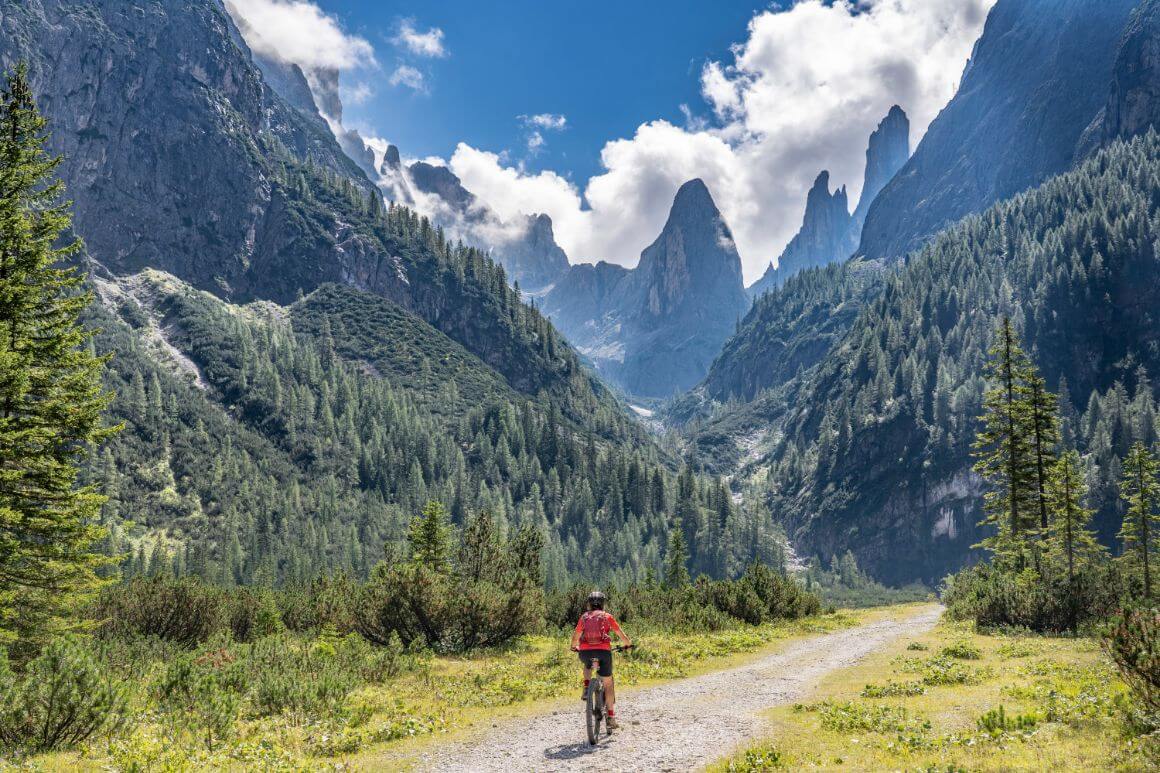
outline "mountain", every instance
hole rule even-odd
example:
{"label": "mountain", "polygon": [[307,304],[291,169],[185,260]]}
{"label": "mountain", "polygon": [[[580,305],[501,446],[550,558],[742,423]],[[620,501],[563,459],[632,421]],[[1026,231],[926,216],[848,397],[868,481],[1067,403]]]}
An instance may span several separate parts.
{"label": "mountain", "polygon": [[869,258],[900,258],[923,243],[942,228],[1001,199],[1011,196],[1071,168],[1082,135],[1104,107],[1121,36],[1139,0],[999,0],[991,11],[956,94],[930,126],[912,157],[869,207],[858,252]]}
{"label": "mountain", "polygon": [[769,504],[785,518],[795,544],[806,553],[835,554],[852,548],[860,563],[891,583],[920,578],[931,582],[968,559],[979,537],[980,483],[971,471],[971,446],[981,413],[982,367],[997,319],[1011,315],[1052,390],[1061,391],[1066,431],[1088,457],[1098,531],[1110,543],[1117,525],[1116,462],[1135,438],[1153,443],[1157,432],[1150,378],[1160,370],[1156,311],[1160,298],[1160,261],[1155,253],[1160,200],[1160,136],[1153,132],[1127,145],[1117,142],[1073,171],[946,230],[887,279],[879,294],[863,306],[850,331],[819,366],[792,386],[769,453]]}
{"label": "mountain", "polygon": [[401,539],[413,514],[431,497],[446,503],[456,523],[472,512],[488,509],[501,524],[536,526],[546,539],[543,556],[548,583],[562,585],[579,576],[627,579],[658,563],[668,531],[668,509],[681,502],[713,517],[692,541],[696,565],[716,574],[751,560],[762,543],[744,537],[770,527],[733,507],[721,487],[702,480],[684,494],[652,443],[630,440],[634,425],[606,404],[589,405],[591,427],[621,427],[598,436],[566,419],[540,396],[520,395],[499,372],[392,301],[343,285],[325,285],[289,306],[263,301],[242,305],[228,303],[154,269],[120,277],[98,269],[92,279],[100,300],[88,311],[89,322],[98,326],[97,350],[113,355],[104,380],[115,395],[110,418],[126,428],[106,444],[90,476],[111,494],[101,519],[111,532],[109,546],[144,568],[158,550],[174,559],[180,571],[227,583],[308,582],[322,571],[345,570],[364,577],[382,557],[382,543]]}
{"label": "mountain", "polygon": [[802,226],[777,260],[749,290],[750,296],[757,298],[806,268],[821,266],[848,258],[858,246],[864,221],[871,202],[909,158],[909,121],[904,111],[895,104],[870,136],[867,151],[863,186],[858,205],[853,214],[849,213],[845,188],[829,193],[829,172],[822,171],[809,191]]}
{"label": "mountain", "polygon": [[894,104],[870,137],[866,153],[866,162],[863,185],[857,207],[852,215],[851,230],[856,236],[855,241],[859,240],[870,206],[878,195],[910,158],[910,125],[908,116],[900,106]]}
{"label": "mountain", "polygon": [[845,186],[830,193],[829,186],[829,172],[822,170],[807,194],[806,206],[801,227],[777,259],[776,265],[771,264],[762,277],[748,289],[751,296],[759,297],[769,290],[781,285],[790,277],[809,267],[825,265],[849,257],[853,249],[850,238],[852,225]]}
{"label": "mountain", "polygon": [[749,562],[763,546],[741,535],[774,533],[768,515],[736,508],[718,482],[690,476],[679,489],[670,460],[538,311],[507,286],[507,274],[480,250],[451,244],[441,229],[404,206],[386,207],[379,191],[339,146],[294,67],[280,67],[281,88],[296,94],[293,104],[271,87],[219,0],[125,6],[121,1],[0,0],[0,65],[28,60],[36,98],[47,109],[54,152],[66,154],[60,169],[89,252],[80,258],[101,301],[88,311],[101,353],[113,354],[105,383],[116,395],[111,418],[126,425],[86,475],[112,494],[101,518],[111,528],[110,549],[175,554],[184,570],[227,583],[300,581],[335,567],[365,573],[428,497],[442,499],[461,522],[468,511],[490,510],[509,528],[526,523],[542,529],[548,577],[561,584],[576,575],[629,579],[659,565],[673,506],[704,515],[691,548],[697,569],[724,575]]}
{"label": "mountain", "polygon": [[543,307],[570,339],[605,374],[631,394],[649,397],[664,397],[689,388],[703,377],[723,341],[729,336],[748,304],[742,281],[740,260],[730,231],[703,181],[696,179],[685,183],[677,192],[666,223],[657,239],[643,251],[637,267],[628,270],[606,264],[572,267],[567,276],[545,297]]}
{"label": "mountain", "polygon": [[567,256],[555,241],[552,220],[547,214],[528,216],[526,228],[522,234],[497,250],[497,256],[511,277],[528,290],[542,290],[550,286],[566,274],[570,266]]}

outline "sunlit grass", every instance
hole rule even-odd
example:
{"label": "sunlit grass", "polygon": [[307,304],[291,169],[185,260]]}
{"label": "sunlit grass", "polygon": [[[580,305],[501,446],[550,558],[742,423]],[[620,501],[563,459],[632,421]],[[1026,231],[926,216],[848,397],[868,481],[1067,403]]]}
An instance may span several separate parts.
{"label": "sunlit grass", "polygon": [[828,675],[809,702],[771,710],[769,738],[716,763],[710,770],[720,772],[815,769],[935,771],[1078,770],[1156,770],[1155,749],[1130,736],[1120,713],[1126,693],[1113,668],[1091,638],[1050,638],[1028,635],[979,635],[969,625],[943,622],[926,635],[900,640],[855,667]]}

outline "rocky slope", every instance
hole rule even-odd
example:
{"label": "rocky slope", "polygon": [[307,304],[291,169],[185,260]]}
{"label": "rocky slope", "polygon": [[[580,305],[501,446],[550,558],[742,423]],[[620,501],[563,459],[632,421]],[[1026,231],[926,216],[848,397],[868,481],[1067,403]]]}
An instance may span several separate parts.
{"label": "rocky slope", "polygon": [[702,180],[691,180],[678,189],[666,224],[657,239],[641,253],[640,263],[631,271],[605,264],[576,267],[544,298],[544,308],[576,346],[594,361],[600,370],[634,396],[666,397],[695,385],[704,375],[722,343],[731,333],[748,304],[742,281],[740,259],[728,227]]}
{"label": "rocky slope", "polygon": [[1071,167],[1080,137],[1104,106],[1121,35],[1138,0],[999,0],[991,11],[955,97],[933,122],[912,157],[869,207],[858,252],[869,258],[900,258],[946,226],[1001,199],[1009,197]]}

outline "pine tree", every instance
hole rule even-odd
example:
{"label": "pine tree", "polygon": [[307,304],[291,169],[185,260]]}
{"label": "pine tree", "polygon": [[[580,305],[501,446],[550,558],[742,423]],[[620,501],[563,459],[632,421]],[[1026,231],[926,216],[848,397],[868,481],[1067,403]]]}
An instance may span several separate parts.
{"label": "pine tree", "polygon": [[973,469],[992,485],[985,497],[984,507],[986,514],[980,525],[996,527],[996,534],[984,540],[982,546],[994,553],[999,562],[1022,567],[1025,559],[1024,543],[1029,533],[1036,528],[1038,517],[1036,510],[1036,468],[1032,433],[1028,432],[1031,415],[1028,404],[1026,383],[1031,367],[1019,344],[1018,336],[1009,317],[1004,317],[997,328],[985,373],[991,387],[984,394],[982,424],[973,448],[977,460]]}
{"label": "pine tree", "polygon": [[104,499],[91,487],[78,485],[78,469],[95,445],[112,432],[102,426],[101,415],[109,400],[100,383],[103,360],[89,350],[90,332],[77,319],[92,297],[81,290],[82,276],[59,264],[82,251],[80,240],[65,237],[71,221],[67,203],[61,202],[62,185],[52,177],[60,160],[46,154],[46,122],[36,108],[23,65],[10,76],[0,98],[0,635],[36,639],[65,624],[68,611],[98,584],[96,570],[105,562],[92,550],[104,533],[95,523]]}
{"label": "pine tree", "polygon": [[421,514],[411,521],[409,535],[409,542],[412,560],[416,563],[438,572],[444,573],[450,570],[451,544],[451,530],[445,508],[440,502],[431,500],[425,505]]}
{"label": "pine tree", "polygon": [[1048,540],[1050,554],[1066,564],[1069,584],[1073,584],[1077,567],[1103,554],[1103,550],[1089,526],[1094,511],[1084,505],[1088,491],[1078,452],[1071,450],[1062,455],[1051,468],[1047,490],[1047,500],[1051,515],[1050,528]]}
{"label": "pine tree", "polygon": [[1156,509],[1160,492],[1157,480],[1157,461],[1143,443],[1135,442],[1124,461],[1121,494],[1128,506],[1119,535],[1123,548],[1123,558],[1142,576],[1145,600],[1152,598],[1151,567],[1155,550],[1156,532],[1160,524]]}
{"label": "pine tree", "polygon": [[669,539],[665,556],[663,585],[666,589],[673,590],[687,587],[690,582],[690,575],[687,567],[689,556],[681,523],[678,518],[671,526],[669,532]]}

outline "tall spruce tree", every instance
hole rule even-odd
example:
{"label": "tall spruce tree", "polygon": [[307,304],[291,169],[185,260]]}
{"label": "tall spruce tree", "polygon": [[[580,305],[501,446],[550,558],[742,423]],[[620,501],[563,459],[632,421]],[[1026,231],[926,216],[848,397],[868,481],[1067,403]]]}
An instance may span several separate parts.
{"label": "tall spruce tree", "polygon": [[10,76],[0,97],[0,636],[34,641],[67,624],[71,607],[99,584],[96,571],[104,561],[93,552],[104,531],[95,524],[103,499],[93,488],[78,484],[78,468],[111,429],[103,427],[101,415],[110,398],[101,388],[102,361],[88,347],[92,332],[80,325],[79,316],[92,297],[81,290],[82,276],[61,264],[82,250],[80,241],[67,235],[71,220],[62,185],[53,176],[60,159],[47,154],[47,123],[37,110],[23,65]]}
{"label": "tall spruce tree", "polygon": [[1145,599],[1152,599],[1152,583],[1151,574],[1158,528],[1160,528],[1160,518],[1157,514],[1157,505],[1160,498],[1160,486],[1157,481],[1157,460],[1142,442],[1137,442],[1132,445],[1123,464],[1123,475],[1121,485],[1121,495],[1128,505],[1119,535],[1122,542],[1124,559],[1142,578]]}
{"label": "tall spruce tree", "polygon": [[1089,526],[1094,511],[1085,506],[1088,490],[1078,452],[1071,450],[1063,454],[1051,468],[1047,491],[1047,500],[1051,515],[1048,540],[1049,555],[1066,565],[1069,584],[1074,584],[1076,569],[1102,555],[1104,551]]}
{"label": "tall spruce tree", "polygon": [[670,528],[669,538],[665,555],[664,566],[663,586],[670,591],[686,587],[691,583],[688,567],[689,554],[684,535],[682,523],[677,518]]}
{"label": "tall spruce tree", "polygon": [[1039,518],[1037,510],[1037,475],[1033,433],[1028,431],[1031,423],[1027,384],[1031,366],[1020,345],[1018,335],[1010,318],[1004,316],[997,328],[985,372],[989,387],[984,395],[982,425],[973,447],[976,460],[974,469],[992,485],[985,495],[984,508],[986,514],[980,525],[995,527],[996,532],[980,544],[992,552],[999,563],[1021,569],[1025,562],[1027,538],[1036,528]]}
{"label": "tall spruce tree", "polygon": [[411,551],[412,560],[416,563],[437,572],[446,573],[450,571],[451,547],[452,532],[445,507],[439,501],[428,501],[420,514],[411,521],[408,540]]}

